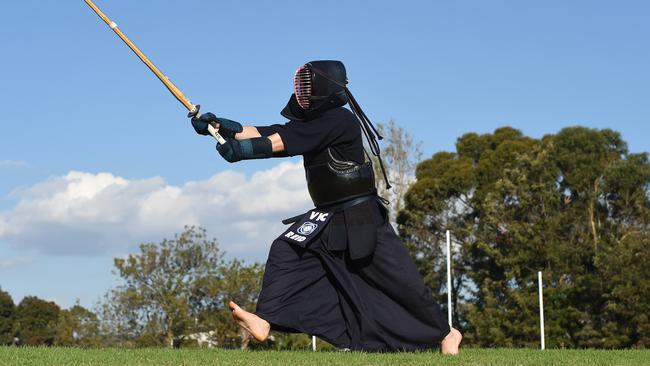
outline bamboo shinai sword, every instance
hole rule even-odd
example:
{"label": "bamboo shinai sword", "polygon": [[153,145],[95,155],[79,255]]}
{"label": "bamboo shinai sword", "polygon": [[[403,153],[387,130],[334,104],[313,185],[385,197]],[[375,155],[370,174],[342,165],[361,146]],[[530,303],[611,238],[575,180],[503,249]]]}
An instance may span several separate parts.
{"label": "bamboo shinai sword", "polygon": [[[84,0],[93,10],[121,39],[159,79],[175,97],[180,102],[188,109],[188,118],[200,117],[200,105],[193,105],[190,100],[165,76],[129,38],[120,30],[116,24],[112,21],[90,0]],[[208,132],[216,139],[219,144],[225,144],[225,141],[214,126],[208,124]]]}

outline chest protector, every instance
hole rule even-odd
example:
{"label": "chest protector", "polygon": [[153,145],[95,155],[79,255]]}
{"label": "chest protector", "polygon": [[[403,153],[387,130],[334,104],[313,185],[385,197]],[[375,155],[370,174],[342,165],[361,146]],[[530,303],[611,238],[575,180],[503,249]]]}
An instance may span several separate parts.
{"label": "chest protector", "polygon": [[319,153],[309,165],[305,165],[306,176],[309,193],[316,207],[321,207],[343,202],[355,198],[368,195],[376,194],[376,191],[373,167],[371,161],[367,159],[362,165],[355,162],[338,160],[332,156],[330,149],[328,148]]}

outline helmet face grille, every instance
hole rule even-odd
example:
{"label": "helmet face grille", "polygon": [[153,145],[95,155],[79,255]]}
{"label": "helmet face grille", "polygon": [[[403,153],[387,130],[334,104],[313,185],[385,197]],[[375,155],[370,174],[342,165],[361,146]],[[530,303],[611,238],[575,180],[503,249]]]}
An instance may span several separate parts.
{"label": "helmet face grille", "polygon": [[311,71],[307,65],[304,65],[296,70],[294,77],[294,89],[296,97],[298,103],[304,110],[308,110],[311,104],[310,99],[313,90]]}

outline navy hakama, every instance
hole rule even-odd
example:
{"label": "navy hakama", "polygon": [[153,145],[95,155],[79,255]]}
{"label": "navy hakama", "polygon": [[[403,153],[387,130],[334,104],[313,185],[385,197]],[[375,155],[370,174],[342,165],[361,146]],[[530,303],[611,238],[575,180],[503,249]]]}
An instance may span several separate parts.
{"label": "navy hakama", "polygon": [[[256,314],[269,322],[274,330],[314,335],[340,348],[369,351],[393,351],[426,349],[436,347],[449,332],[450,328],[439,306],[433,299],[407,250],[386,218],[385,211],[377,201],[373,200],[335,214],[333,219],[321,233],[303,247],[279,238],[272,243],[267,263]],[[370,254],[361,258],[354,257],[356,243],[362,246],[372,245]]]}

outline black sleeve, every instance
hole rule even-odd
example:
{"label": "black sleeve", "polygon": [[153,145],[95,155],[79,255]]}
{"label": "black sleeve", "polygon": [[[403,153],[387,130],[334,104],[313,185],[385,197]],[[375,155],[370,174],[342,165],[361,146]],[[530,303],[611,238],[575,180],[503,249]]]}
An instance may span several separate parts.
{"label": "black sleeve", "polygon": [[283,126],[279,124],[273,124],[275,125],[265,126],[255,126],[258,131],[263,137],[267,137],[277,132],[277,126]]}
{"label": "black sleeve", "polygon": [[283,125],[274,125],[263,127],[257,127],[259,132],[264,136],[268,136],[277,133],[281,136],[284,145],[285,151],[289,156],[299,155],[320,149],[340,143],[354,140],[356,134],[360,133],[358,126],[354,120],[343,114],[326,113],[325,115],[307,122],[291,121]]}

